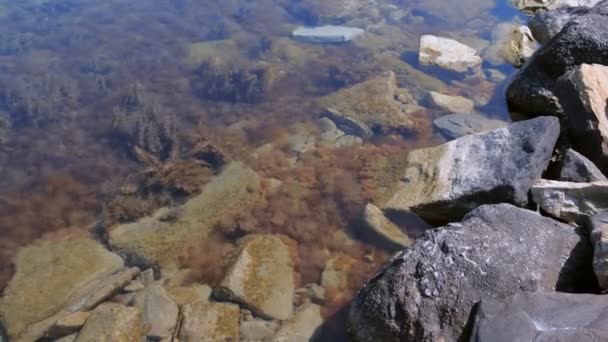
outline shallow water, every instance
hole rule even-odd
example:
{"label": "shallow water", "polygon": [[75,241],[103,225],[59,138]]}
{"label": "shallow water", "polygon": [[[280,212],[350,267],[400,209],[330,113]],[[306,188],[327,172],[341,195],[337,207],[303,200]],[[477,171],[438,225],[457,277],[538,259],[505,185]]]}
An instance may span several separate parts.
{"label": "shallow water", "polygon": [[[445,140],[432,127],[432,120],[446,113],[427,107],[426,93],[431,90],[473,98],[479,103],[475,110],[488,117],[509,120],[502,92],[503,84],[489,75],[513,73],[511,66],[484,62],[481,75],[460,75],[417,64],[418,36],[426,33],[454,38],[480,50],[490,43],[492,29],[499,23],[522,19],[506,0],[465,0],[449,3],[439,0],[380,0],[354,11],[343,10],[358,1],[232,0],[227,1],[187,0],[105,1],[83,0],[0,0],[0,233],[0,288],[11,275],[10,261],[19,247],[47,233],[70,229],[102,231],[146,215],[163,206],[177,205],[196,193],[218,170],[217,165],[197,166],[189,162],[198,146],[214,146],[226,160],[244,161],[262,176],[282,180],[282,189],[268,196],[268,204],[225,223],[211,249],[193,252],[183,265],[198,270],[199,281],[213,283],[221,276],[224,256],[233,251],[236,240],[248,232],[284,233],[298,243],[300,285],[319,282],[327,260],[338,257],[343,259],[350,284],[328,298],[326,317],[340,317],[344,304],[361,283],[382,265],[392,251],[359,232],[356,221],[365,203],[381,196],[382,182],[378,182],[378,159],[395,160],[409,149],[435,145]],[[320,147],[295,156],[288,146],[293,135],[319,136],[319,98],[390,70],[395,72],[399,86],[406,88],[423,108],[412,115],[417,128],[400,134],[382,134],[361,145],[339,148]],[[309,44],[293,40],[289,34],[299,25],[328,23],[365,28],[365,36],[347,44]],[[427,226],[407,218],[404,224],[413,238]],[[341,335],[340,323],[333,330],[329,322],[328,336]]]}

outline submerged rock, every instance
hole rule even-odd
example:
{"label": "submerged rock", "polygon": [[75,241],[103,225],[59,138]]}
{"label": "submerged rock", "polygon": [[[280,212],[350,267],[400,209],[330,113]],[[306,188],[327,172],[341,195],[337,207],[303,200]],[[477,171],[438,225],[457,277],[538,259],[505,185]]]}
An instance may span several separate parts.
{"label": "submerged rock", "polygon": [[608,182],[580,183],[565,182],[545,180],[541,180],[531,188],[532,199],[544,211],[550,215],[563,221],[581,224],[585,222],[588,217],[608,208]]}
{"label": "submerged rock", "polygon": [[541,9],[552,10],[567,7],[590,7],[594,6],[602,0],[512,0],[513,5],[517,8],[524,11],[531,12],[535,12]]}
{"label": "submerged rock", "polygon": [[185,306],[182,311],[181,325],[178,336],[179,342],[205,342],[228,341],[239,341],[239,327],[240,311],[237,305],[231,304],[208,302],[197,302]]}
{"label": "submerged rock", "polygon": [[608,66],[596,64],[582,64],[558,79],[556,87],[556,91],[568,125],[568,134],[572,137],[574,146],[585,155],[603,169],[608,168],[608,120],[606,106],[608,99]]}
{"label": "submerged rock", "polygon": [[414,212],[428,220],[442,222],[461,218],[467,212],[482,204],[507,202],[525,206],[528,202],[528,190],[538,180],[550,161],[553,149],[560,132],[558,119],[550,117],[542,117],[531,120],[516,123],[489,132],[465,136],[436,147],[415,150],[409,153],[403,175],[395,188],[394,195],[382,206],[383,210],[402,212]]}
{"label": "submerged rock", "polygon": [[477,51],[455,40],[431,35],[423,35],[420,40],[419,63],[425,65],[436,65],[443,68],[457,72],[465,72],[481,64],[482,60]]}
{"label": "submerged rock", "polygon": [[214,292],[218,298],[234,301],[241,303],[262,317],[283,320],[288,318],[293,310],[293,300],[295,289],[294,271],[293,270],[294,262],[291,249],[279,236],[269,235],[248,235],[239,244],[239,248],[224,278],[216,288]]}
{"label": "submerged rock", "polygon": [[579,153],[569,148],[565,153],[561,168],[559,179],[560,181],[575,182],[583,182],[581,183],[589,182],[608,181],[608,180],[598,168],[595,164]]}
{"label": "submerged rock", "polygon": [[366,205],[364,212],[364,220],[366,224],[371,230],[391,244],[400,247],[406,247],[412,245],[412,240],[404,233],[399,228],[399,227],[386,218],[381,210],[377,207],[370,203]]}
{"label": "submerged rock", "polygon": [[147,337],[155,339],[160,339],[172,337],[176,326],[179,312],[178,306],[170,297],[164,288],[156,283],[148,286],[137,294],[134,300],[134,305],[142,314],[143,325],[149,328],[145,333]]}
{"label": "submerged rock", "polygon": [[542,216],[537,213],[507,204],[481,206],[468,214],[462,222],[425,232],[412,246],[394,256],[384,269],[370,280],[358,293],[350,308],[348,320],[348,330],[355,341],[452,341],[463,340],[468,336],[465,328],[474,305],[481,300],[502,299],[522,291],[558,290],[568,292],[586,291],[593,278],[591,267],[591,249],[585,234],[573,227]]}
{"label": "submerged rock", "polygon": [[586,225],[590,235],[590,239],[594,249],[593,264],[593,268],[600,287],[604,290],[608,290],[608,211],[603,211],[595,215],[591,216]]}
{"label": "submerged rock", "polygon": [[506,342],[515,341],[522,342],[545,341],[565,342],[574,341],[606,341],[608,334],[608,297],[599,295],[583,294],[571,294],[555,292],[537,292],[533,293],[523,292],[499,301],[492,301],[482,300],[476,315],[471,341],[478,342]]}
{"label": "submerged rock", "polygon": [[321,315],[321,307],[316,304],[308,303],[310,304],[305,304],[300,308],[297,311],[291,319],[284,323],[271,340],[273,342],[306,342],[314,340],[314,338],[316,331],[323,323],[323,319]]}
{"label": "submerged rock", "polygon": [[495,65],[500,65],[506,62],[516,67],[521,67],[531,57],[538,47],[538,45],[530,30],[527,26],[520,26],[509,23],[498,24],[492,33],[492,45],[483,51],[483,55],[484,59]]}
{"label": "submerged rock", "polygon": [[461,96],[454,96],[442,94],[437,92],[432,91],[429,93],[432,104],[448,112],[457,113],[469,113],[474,111],[475,104],[472,100],[465,98]]}
{"label": "submerged rock", "polygon": [[140,342],[143,335],[141,329],[141,313],[135,308],[113,303],[104,303],[95,309],[87,320],[85,325],[76,337],[75,342],[114,342],[118,341],[131,342]]}
{"label": "submerged rock", "polygon": [[484,132],[499,128],[508,125],[508,123],[500,120],[490,119],[478,114],[457,113],[443,116],[434,120],[433,124],[447,139],[454,139],[471,134]]}
{"label": "submerged rock", "polygon": [[240,326],[240,341],[246,342],[267,341],[274,335],[278,328],[278,324],[276,322],[259,319],[253,319],[249,320],[245,320],[241,321]]}
{"label": "submerged rock", "polygon": [[545,11],[540,11],[528,21],[528,26],[534,37],[539,43],[544,44],[548,43],[554,36],[556,36],[569,21],[578,16],[587,12],[588,8],[586,7],[566,7],[553,10]]}
{"label": "submerged rock", "polygon": [[168,269],[177,269],[179,258],[188,254],[191,249],[202,246],[215,223],[225,218],[241,213],[261,199],[260,184],[260,179],[254,171],[239,162],[233,162],[225,168],[222,173],[211,180],[203,189],[201,194],[189,200],[175,211],[175,219],[166,220],[167,209],[161,209],[151,217],[142,218],[136,222],[122,225],[111,231],[109,242],[113,249],[125,254],[133,261],[145,265],[157,264]]}
{"label": "submerged rock", "polygon": [[124,266],[123,260],[117,255],[106,250],[103,245],[86,236],[75,235],[60,238],[39,240],[19,250],[14,260],[16,272],[6,287],[0,300],[0,316],[11,340],[19,340],[20,336],[24,339],[30,338],[36,341],[56,321],[70,312],[82,309],[80,303],[86,302],[91,290],[102,280],[122,270]]}
{"label": "submerged rock", "polygon": [[420,109],[409,92],[405,89],[398,87],[395,73],[390,71],[348,88],[343,89],[322,98],[319,102],[322,107],[329,109],[324,115],[332,119],[344,133],[356,135],[364,139],[369,137],[371,131],[365,128],[361,123],[375,131],[392,131],[409,130],[414,126],[410,114]]}
{"label": "submerged rock", "polygon": [[300,27],[293,31],[293,37],[300,40],[312,43],[343,43],[348,42],[357,37],[362,35],[365,31],[363,29],[340,26],[336,26],[326,25],[327,26],[311,27]]}

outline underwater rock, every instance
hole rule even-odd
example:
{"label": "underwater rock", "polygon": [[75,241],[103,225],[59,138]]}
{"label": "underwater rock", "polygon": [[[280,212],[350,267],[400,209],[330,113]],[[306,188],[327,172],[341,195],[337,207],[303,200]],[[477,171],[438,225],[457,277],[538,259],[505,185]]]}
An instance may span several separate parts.
{"label": "underwater rock", "polygon": [[266,341],[270,340],[277,330],[278,326],[277,322],[263,320],[261,319],[252,319],[248,320],[241,320],[239,332],[241,341],[249,342],[260,341]]}
{"label": "underwater rock", "polygon": [[550,39],[557,35],[570,20],[577,17],[582,14],[586,13],[588,9],[587,7],[566,7],[553,10],[545,11],[540,11],[533,17],[529,20],[528,25],[534,37],[539,43],[544,44],[548,43]]}
{"label": "underwater rock", "polygon": [[602,211],[595,215],[591,216],[585,225],[587,228],[594,251],[593,262],[593,268],[599,284],[600,288],[604,290],[608,290],[608,211]]}
{"label": "underwater rock", "polygon": [[534,53],[537,49],[538,45],[530,29],[526,26],[520,26],[510,23],[498,24],[492,32],[492,44],[488,48],[484,49],[483,54],[484,59],[494,65],[500,65],[506,62],[516,67],[521,67]]}
{"label": "underwater rock", "polygon": [[81,309],[72,307],[87,297],[90,289],[103,279],[123,269],[124,265],[123,260],[117,255],[106,250],[103,245],[86,236],[75,235],[54,239],[42,239],[20,249],[14,260],[16,272],[6,287],[0,300],[0,316],[10,338],[16,340],[25,336],[32,336],[32,340],[39,338],[58,319],[70,312]]}
{"label": "underwater rock", "polygon": [[172,287],[168,289],[168,294],[175,303],[180,307],[190,303],[199,302],[208,302],[212,293],[212,289],[210,286],[202,284],[191,284],[189,285],[185,285]]}
{"label": "underwater rock", "polygon": [[77,332],[83,327],[87,320],[91,315],[91,311],[76,311],[56,321],[49,329],[45,334],[45,338],[57,339],[57,338],[72,334]]}
{"label": "underwater rock", "polygon": [[370,203],[368,203],[365,208],[363,217],[367,227],[368,227],[377,234],[391,244],[401,247],[401,248],[410,246],[412,244],[412,240],[404,233],[399,228],[399,227],[386,218],[381,210],[377,207]]}
{"label": "underwater rock", "polygon": [[343,43],[348,42],[357,37],[362,35],[365,31],[363,29],[340,26],[328,26],[312,27],[300,27],[293,31],[293,38],[310,43]]}
{"label": "underwater rock", "polygon": [[293,300],[295,289],[293,252],[280,236],[270,235],[248,235],[239,242],[239,247],[232,261],[224,278],[214,290],[216,297],[241,303],[261,317],[282,320],[289,318],[293,310]]}
{"label": "underwater rock", "polygon": [[118,341],[133,342],[137,342],[141,341],[143,335],[141,329],[141,315],[138,309],[113,303],[104,303],[99,306],[92,312],[90,317],[76,337],[75,342],[114,342]]}
{"label": "underwater rock", "polygon": [[181,324],[178,336],[179,342],[204,342],[227,341],[239,341],[239,329],[240,311],[238,305],[232,304],[209,302],[198,302],[184,306],[181,315]]}
{"label": "underwater rock", "polygon": [[490,119],[478,114],[456,113],[443,116],[434,120],[433,124],[447,139],[456,139],[466,135],[485,132],[508,125],[508,123],[500,120]]}
{"label": "underwater rock", "polygon": [[392,341],[451,341],[466,340],[468,333],[466,327],[472,308],[481,300],[500,299],[522,291],[553,291],[576,292],[588,290],[593,278],[591,267],[591,248],[585,234],[578,229],[542,216],[537,213],[507,204],[481,206],[469,213],[462,222],[427,231],[410,247],[394,256],[383,269],[361,288],[350,308],[348,319],[348,330],[355,342]]}
{"label": "underwater rock", "polygon": [[552,10],[561,8],[566,7],[590,7],[594,6],[602,0],[512,0],[513,5],[517,8],[521,10],[526,12],[533,13],[539,10],[543,9],[548,10]]}
{"label": "underwater rock", "polygon": [[175,302],[171,299],[166,290],[161,285],[153,284],[136,294],[134,301],[134,307],[138,308],[142,315],[142,324],[149,329],[144,333],[148,338],[157,339],[169,338],[173,335],[177,322],[179,311],[178,307]]}
{"label": "underwater rock", "polygon": [[573,146],[602,169],[608,169],[608,121],[606,104],[608,100],[608,66],[596,64],[582,64],[565,74],[557,80],[556,91],[565,116],[569,135],[572,139]]}
{"label": "underwater rock", "polygon": [[413,127],[413,122],[409,115],[413,112],[420,109],[411,95],[406,89],[398,88],[395,73],[390,71],[348,88],[340,90],[319,100],[320,105],[329,110],[322,116],[327,116],[335,122],[339,129],[348,134],[356,135],[364,139],[371,137],[369,129],[365,128],[360,122],[375,132],[406,131]]}
{"label": "underwater rock", "polygon": [[321,307],[316,304],[308,303],[299,308],[295,313],[294,316],[284,323],[270,341],[275,342],[306,342],[314,340],[314,337],[317,330],[323,323],[323,319],[321,315]]}
{"label": "underwater rock", "polygon": [[327,22],[343,22],[355,18],[361,18],[370,17],[371,20],[376,17],[373,10],[376,4],[374,0],[337,0],[333,1],[317,0],[307,0],[295,2],[287,0],[287,6],[288,10],[299,19],[311,24]]}
{"label": "underwater rock", "polygon": [[559,119],[551,117],[541,117],[534,119],[520,122],[488,132],[465,136],[439,146],[411,151],[407,158],[407,165],[391,199],[381,207],[384,211],[413,212],[428,220],[442,222],[459,219],[467,212],[482,204],[507,202],[525,206],[528,202],[528,193],[530,188],[539,178],[548,165],[560,131]]}
{"label": "underwater rock", "polygon": [[564,158],[561,164],[561,168],[559,178],[560,181],[573,182],[583,182],[581,183],[589,182],[608,181],[608,178],[599,170],[595,164],[579,153],[572,149],[568,149],[565,153]]}
{"label": "underwater rock", "polygon": [[468,99],[461,96],[456,96],[446,95],[436,92],[432,91],[428,94],[430,94],[430,99],[433,105],[444,110],[448,112],[457,113],[470,113],[474,111],[474,107],[475,105],[473,101]]}
{"label": "underwater rock", "polygon": [[565,342],[572,341],[605,341],[608,334],[608,297],[602,295],[584,294],[573,294],[554,292],[523,292],[498,301],[488,300],[482,300],[474,320],[473,332],[470,341],[479,342],[517,341],[522,342],[545,341]]}
{"label": "underwater rock", "polygon": [[439,0],[427,0],[414,2],[413,10],[422,12],[430,17],[432,23],[439,21],[441,25],[446,25],[461,28],[469,22],[484,16],[484,14],[488,12],[496,6],[496,2],[492,0],[463,0],[459,1],[458,6],[446,6],[446,2]]}
{"label": "underwater rock", "polygon": [[130,260],[139,264],[148,265],[158,264],[168,270],[177,268],[179,258],[188,254],[191,249],[199,247],[203,245],[214,224],[221,220],[238,214],[257,203],[262,197],[259,176],[252,170],[239,162],[232,162],[220,174],[212,179],[203,189],[201,194],[189,200],[174,211],[176,217],[171,220],[164,220],[169,210],[165,208],[156,212],[153,216],[143,218],[135,222],[121,225],[109,232],[109,242],[113,249],[127,255]]}
{"label": "underwater rock", "polygon": [[457,72],[463,73],[468,71],[475,67],[479,66],[483,61],[476,50],[455,40],[431,35],[423,35],[420,39],[419,62],[423,65],[436,65],[445,69]]}
{"label": "underwater rock", "polygon": [[608,182],[580,183],[565,182],[546,180],[541,180],[531,187],[531,193],[533,201],[545,212],[549,215],[561,220],[568,222],[582,224],[591,216],[603,210],[608,210]]}

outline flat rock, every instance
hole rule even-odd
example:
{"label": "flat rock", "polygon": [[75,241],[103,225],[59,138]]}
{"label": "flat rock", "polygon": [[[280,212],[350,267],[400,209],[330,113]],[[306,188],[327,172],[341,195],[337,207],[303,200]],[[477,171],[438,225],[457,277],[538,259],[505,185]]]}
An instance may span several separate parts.
{"label": "flat rock", "polygon": [[431,35],[423,35],[420,40],[419,63],[425,65],[435,65],[456,72],[466,72],[474,67],[479,66],[483,61],[476,50],[455,40]]}
{"label": "flat rock", "polygon": [[218,298],[239,302],[262,317],[281,320],[287,319],[293,311],[293,300],[295,289],[293,252],[281,237],[273,235],[248,235],[240,241],[238,250],[233,259],[224,278],[214,290]]}
{"label": "flat rock", "polygon": [[[3,296],[0,300],[0,316],[11,340],[17,340],[19,335],[28,333],[25,329],[30,326],[41,323],[65,310],[72,304],[88,294],[87,289],[97,282],[121,270],[124,266],[123,260],[117,255],[106,250],[104,246],[88,237],[79,235],[72,235],[64,237],[51,239],[41,239],[19,250],[14,260],[16,272],[4,291]],[[47,322],[49,328],[55,322]],[[42,337],[36,335],[34,339]]]}
{"label": "flat rock", "polygon": [[85,325],[76,337],[75,342],[115,342],[119,341],[123,342],[140,342],[143,336],[141,329],[141,315],[138,309],[113,303],[104,303],[95,309],[87,320]]}
{"label": "flat rock", "polygon": [[[400,131],[413,129],[413,122],[409,114],[420,109],[413,97],[406,89],[398,87],[395,72],[389,71],[347,88],[338,91],[320,99],[319,103],[322,107],[338,113],[349,120],[360,122],[374,131]],[[348,134],[357,135],[364,139],[369,138],[369,129],[353,127],[342,119],[337,119],[329,112],[322,115],[327,116],[335,122],[339,129]]]}
{"label": "flat rock", "polygon": [[238,305],[222,303],[208,302],[198,302],[184,306],[182,313],[181,326],[178,336],[179,342],[205,342],[228,341],[239,341],[239,327],[240,311]]}
{"label": "flat rock", "polygon": [[395,255],[380,272],[371,279],[357,294],[351,305],[348,318],[348,330],[354,341],[419,341],[423,342],[464,340],[468,335],[465,329],[472,309],[480,300],[501,299],[522,291],[557,291],[571,292],[588,291],[593,278],[591,267],[591,249],[585,233],[578,229],[542,216],[537,213],[507,204],[481,206],[467,215],[462,222],[427,231],[412,246]]}
{"label": "flat rock", "polygon": [[431,91],[430,96],[431,103],[435,106],[444,110],[448,112],[457,113],[468,113],[473,112],[475,105],[473,101],[464,97],[460,96],[454,96],[442,94],[437,92]]}
{"label": "flat rock", "polygon": [[494,119],[490,119],[478,114],[458,113],[454,113],[437,118],[433,122],[434,127],[438,129],[447,139],[454,139],[462,137],[466,135],[490,131],[508,125],[508,123],[504,121]]}
{"label": "flat rock", "polygon": [[142,319],[144,326],[149,328],[144,334],[151,338],[161,339],[173,336],[178,318],[179,310],[177,305],[170,297],[165,289],[161,285],[153,284],[148,286],[137,294],[134,300],[134,307],[138,308],[142,315]]}
{"label": "flat rock", "polygon": [[608,182],[582,183],[565,182],[545,180],[541,180],[531,188],[531,192],[533,200],[540,208],[548,214],[563,221],[581,224],[585,222],[588,217],[604,210],[608,210]]}
{"label": "flat rock", "polygon": [[388,219],[379,208],[370,203],[365,206],[363,218],[366,226],[379,236],[392,245],[403,248],[412,245],[412,240],[407,235],[400,230],[400,228]]}
{"label": "flat rock", "polygon": [[171,212],[166,209],[159,210],[153,216],[140,219],[136,222],[122,225],[110,232],[110,244],[113,249],[125,254],[134,262],[147,266],[157,264],[166,269],[177,269],[180,257],[185,256],[192,248],[200,248],[204,243],[214,224],[221,220],[240,213],[258,202],[262,196],[259,177],[253,170],[238,162],[233,162],[224,169],[222,173],[211,180],[203,189],[202,193]]}
{"label": "flat rock", "polygon": [[569,148],[565,153],[564,158],[562,162],[559,179],[560,181],[577,182],[589,182],[608,181],[608,180],[598,168],[595,164],[579,153]]}
{"label": "flat rock", "polygon": [[591,216],[586,225],[590,234],[590,239],[594,249],[593,268],[600,287],[604,290],[608,289],[608,211],[603,211],[595,215]]}
{"label": "flat rock", "polygon": [[606,108],[608,97],[608,66],[596,64],[582,64],[559,78],[556,85],[556,91],[568,125],[568,133],[573,141],[573,145],[582,153],[603,169],[608,168],[608,120]]}
{"label": "flat rock", "polygon": [[528,21],[528,26],[534,37],[539,43],[544,44],[548,43],[554,36],[556,36],[569,21],[578,16],[587,12],[588,8],[586,7],[565,7],[552,10],[540,11]]}
{"label": "flat rock", "polygon": [[553,292],[543,292],[529,293],[523,292],[499,301],[490,301],[482,300],[475,318],[473,333],[470,341],[477,342],[509,342],[514,341],[523,342],[546,341],[562,342],[579,341],[608,341],[608,297],[599,295],[583,294],[572,294]]}
{"label": "flat rock", "polygon": [[323,324],[323,319],[321,315],[321,307],[316,304],[309,303],[304,305],[298,309],[292,318],[283,324],[276,334],[271,339],[272,342],[306,342],[314,340],[315,333],[319,327]]}
{"label": "flat rock", "polygon": [[363,35],[365,31],[363,29],[341,26],[324,25],[326,26],[312,27],[300,27],[293,31],[292,36],[299,40],[312,43],[343,43],[348,42],[357,37]]}
{"label": "flat rock", "polygon": [[409,153],[403,174],[395,188],[394,194],[381,208],[385,210],[400,212],[413,212],[430,221],[445,222],[461,218],[465,213],[482,204],[507,202],[525,206],[528,202],[528,190],[538,180],[550,161],[553,149],[560,132],[558,119],[550,117],[542,117],[516,123],[488,132],[465,136],[436,147],[415,150]]}

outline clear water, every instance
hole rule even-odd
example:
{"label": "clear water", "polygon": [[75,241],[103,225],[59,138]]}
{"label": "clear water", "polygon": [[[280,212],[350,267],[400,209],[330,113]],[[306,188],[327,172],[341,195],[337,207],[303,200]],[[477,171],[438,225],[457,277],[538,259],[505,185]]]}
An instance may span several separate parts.
{"label": "clear water", "polygon": [[[185,266],[203,270],[198,281],[213,283],[221,273],[223,256],[233,250],[235,241],[246,232],[284,233],[298,242],[300,257],[298,268],[301,284],[318,283],[327,260],[338,255],[347,261],[349,285],[329,298],[325,314],[339,322],[345,304],[358,286],[384,263],[392,251],[358,233],[356,220],[365,204],[379,195],[378,158],[396,160],[409,149],[438,144],[445,140],[432,129],[432,120],[444,113],[427,107],[413,115],[418,129],[403,135],[384,135],[362,145],[336,149],[322,148],[304,153],[292,169],[286,141],[299,130],[318,136],[319,98],[389,70],[396,72],[398,82],[424,105],[427,91],[434,90],[481,99],[477,111],[491,118],[509,119],[502,93],[503,83],[487,76],[498,71],[507,77],[514,69],[503,64],[483,63],[483,76],[462,76],[417,64],[418,36],[428,33],[455,38],[480,50],[489,44],[495,24],[522,19],[506,0],[467,0],[448,2],[441,0],[380,0],[351,14],[343,8],[358,1],[332,0],[136,0],[1,0],[0,5],[0,233],[0,287],[11,277],[10,261],[18,248],[47,233],[73,229],[86,230],[102,218],[106,228],[148,214],[158,207],[179,203],[197,192],[216,171],[213,167],[195,167],[188,161],[196,147],[207,143],[220,150],[226,159],[244,161],[263,176],[277,178],[288,185],[269,198],[269,206],[244,213],[238,230],[228,226],[212,251],[201,251],[185,262]],[[289,35],[297,25],[327,23],[366,28],[366,37],[344,45],[308,44],[292,40]],[[408,233],[414,237],[425,228],[425,224],[406,218]],[[328,323],[328,337],[341,335],[341,325]]]}

